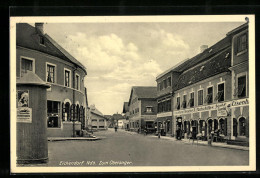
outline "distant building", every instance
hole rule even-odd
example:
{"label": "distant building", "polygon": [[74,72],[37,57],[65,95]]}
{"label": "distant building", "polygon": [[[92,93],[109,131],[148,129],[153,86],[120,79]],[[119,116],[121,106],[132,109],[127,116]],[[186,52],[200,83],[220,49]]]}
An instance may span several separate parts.
{"label": "distant building", "polygon": [[107,121],[108,119],[94,106],[96,105],[92,105],[88,108],[90,108],[89,112],[90,118],[88,121],[88,129],[93,130],[106,130],[108,128]]}
{"label": "distant building", "polygon": [[51,86],[51,88],[47,90],[47,117],[46,121],[47,129],[47,137],[53,137],[62,136],[66,137],[80,135],[81,130],[85,128],[85,120],[87,103],[86,98],[86,89],[84,86],[84,79],[87,74],[86,68],[77,60],[72,56],[48,35],[44,33],[44,28],[43,23],[36,23],[34,27],[25,23],[18,23],[16,26],[16,75],[17,79],[22,78],[29,70],[35,74],[42,80]]}
{"label": "distant building", "polygon": [[139,132],[145,128],[145,127],[151,130],[155,129],[154,128],[154,124],[156,117],[157,112],[156,91],[156,87],[146,86],[133,86],[131,90],[131,92],[128,104],[130,116],[129,114],[129,122],[130,130],[133,131],[139,131]]}
{"label": "distant building", "polygon": [[123,108],[123,112],[122,112],[125,119],[124,128],[127,130],[129,130],[129,118],[130,114],[129,111],[128,102],[124,102]]}

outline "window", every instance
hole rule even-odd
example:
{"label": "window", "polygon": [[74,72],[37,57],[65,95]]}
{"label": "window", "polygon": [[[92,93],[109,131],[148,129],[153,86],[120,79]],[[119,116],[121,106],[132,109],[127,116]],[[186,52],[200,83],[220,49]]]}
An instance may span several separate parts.
{"label": "window", "polygon": [[177,106],[176,107],[178,111],[180,108],[180,97],[177,97]]}
{"label": "window", "polygon": [[147,114],[148,113],[152,113],[153,111],[152,107],[151,106],[147,106],[146,109]]}
{"label": "window", "polygon": [[213,98],[212,100],[213,96],[213,87],[210,87],[207,89],[207,93],[206,102],[209,104],[213,102]]}
{"label": "window", "polygon": [[76,74],[75,81],[75,86],[76,84],[75,89],[79,90],[80,86],[80,85],[79,81],[80,83],[79,75]]}
{"label": "window", "polygon": [[65,121],[70,121],[71,120],[70,113],[71,115],[70,110],[70,104],[71,103],[67,102],[64,104],[63,102],[62,107],[62,120]]}
{"label": "window", "polygon": [[216,100],[219,102],[224,101],[224,83],[220,83],[222,84],[218,84],[218,92],[215,99]]}
{"label": "window", "polygon": [[194,107],[194,92],[192,92],[191,94],[190,92],[190,96],[189,105],[190,107]]}
{"label": "window", "polygon": [[54,127],[55,128],[59,127],[58,126],[58,117],[48,117],[47,122],[47,126],[50,128]]}
{"label": "window", "polygon": [[47,64],[47,75],[46,73],[47,79],[46,78],[47,82],[54,83],[55,81],[55,66],[53,65]]}
{"label": "window", "polygon": [[99,126],[99,128],[104,128],[104,126]]}
{"label": "window", "polygon": [[198,105],[203,105],[203,90],[199,90],[198,93]]}
{"label": "window", "polygon": [[168,109],[167,111],[171,111],[171,100],[169,100],[167,101]]}
{"label": "window", "polygon": [[99,122],[104,122],[104,119],[100,119]]}
{"label": "window", "polygon": [[182,106],[184,108],[186,108],[186,103],[187,95],[183,95],[183,99]]}
{"label": "window", "polygon": [[171,86],[171,77],[167,78],[168,87],[169,86]]}
{"label": "window", "polygon": [[48,115],[50,113],[59,113],[60,107],[60,103],[56,101],[53,101],[47,100],[47,111]]}
{"label": "window", "polygon": [[238,97],[241,98],[246,96],[246,76],[242,76],[238,78],[238,81],[237,94]]}
{"label": "window", "polygon": [[40,44],[43,45],[44,45],[44,37],[42,36],[40,36]]}
{"label": "window", "polygon": [[70,71],[65,69],[65,85],[66,87],[70,87]]}
{"label": "window", "polygon": [[167,81],[165,80],[163,80],[163,88],[167,88]]}
{"label": "window", "polygon": [[92,122],[97,122],[97,119],[92,119]]}
{"label": "window", "polygon": [[33,60],[24,58],[21,58],[21,75],[22,77],[25,72],[26,74],[26,71],[33,71]]}
{"label": "window", "polygon": [[244,34],[242,35],[237,38],[237,53],[241,52],[247,49],[247,34]]}

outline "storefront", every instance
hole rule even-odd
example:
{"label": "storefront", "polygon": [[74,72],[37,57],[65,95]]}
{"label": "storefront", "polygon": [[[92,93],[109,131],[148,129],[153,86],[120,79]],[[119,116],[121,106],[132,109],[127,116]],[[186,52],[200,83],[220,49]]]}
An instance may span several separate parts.
{"label": "storefront", "polygon": [[163,112],[165,113],[161,113],[157,114],[157,119],[155,120],[155,124],[157,132],[160,132],[162,136],[171,135],[172,135],[172,112]]}
{"label": "storefront", "polygon": [[232,128],[232,135],[231,139],[234,140],[248,141],[249,139],[249,101],[247,97],[246,99],[234,100],[231,105],[232,111],[231,118],[232,116],[232,124],[231,122]]}
{"label": "storefront", "polygon": [[182,137],[185,138],[190,138],[191,136],[191,132],[195,132],[197,136],[199,134],[202,139],[206,140],[209,135],[213,132],[219,135],[219,134],[223,135],[223,137],[227,136],[231,134],[230,122],[231,102],[224,102],[222,103],[214,104],[203,106],[176,111],[174,112],[176,123],[176,128],[175,130],[176,134],[179,127],[182,131]]}

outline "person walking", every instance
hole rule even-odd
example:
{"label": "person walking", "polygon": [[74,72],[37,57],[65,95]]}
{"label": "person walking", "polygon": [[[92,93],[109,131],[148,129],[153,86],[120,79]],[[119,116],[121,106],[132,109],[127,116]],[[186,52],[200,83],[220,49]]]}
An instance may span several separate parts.
{"label": "person walking", "polygon": [[115,126],[115,132],[117,132],[117,126]]}

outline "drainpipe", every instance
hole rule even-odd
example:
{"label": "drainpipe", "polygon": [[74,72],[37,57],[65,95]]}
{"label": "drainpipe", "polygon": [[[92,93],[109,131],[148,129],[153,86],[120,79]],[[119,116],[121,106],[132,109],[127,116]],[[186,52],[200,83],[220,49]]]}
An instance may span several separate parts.
{"label": "drainpipe", "polygon": [[73,102],[74,108],[73,123],[73,137],[75,137],[75,108],[76,110],[75,103],[75,72],[77,69],[77,65],[76,68],[73,69],[73,77],[72,75],[73,83],[73,90],[72,88],[73,92]]}

